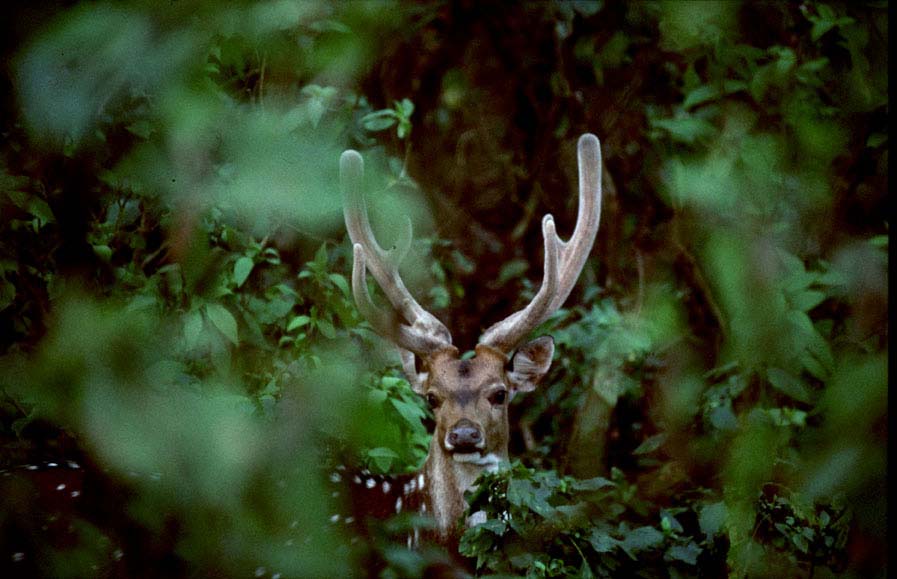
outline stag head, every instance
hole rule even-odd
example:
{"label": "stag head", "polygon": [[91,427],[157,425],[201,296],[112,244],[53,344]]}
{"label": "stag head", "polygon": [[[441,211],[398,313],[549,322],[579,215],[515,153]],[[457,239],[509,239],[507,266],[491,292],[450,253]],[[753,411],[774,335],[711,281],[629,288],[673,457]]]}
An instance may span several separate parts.
{"label": "stag head", "polygon": [[[544,240],[544,274],[540,289],[528,305],[484,331],[471,358],[462,360],[446,326],[419,305],[399,277],[398,266],[411,244],[411,225],[408,219],[399,243],[389,251],[382,249],[372,233],[362,192],[363,160],[357,151],[345,150],[340,161],[340,175],[344,198],[344,217],[354,249],[352,290],[360,311],[378,333],[396,344],[400,349],[404,370],[415,391],[426,398],[434,412],[436,426],[425,471],[438,480],[443,498],[436,497],[434,508],[441,529],[451,525],[464,508],[463,493],[484,469],[494,470],[508,456],[508,403],[518,393],[533,390],[549,369],[554,349],[553,339],[544,335],[520,346],[536,327],[561,307],[575,285],[594,242],[599,224],[601,188],[600,142],[594,135],[585,134],[578,141],[579,187],[579,211],[574,233],[566,243],[558,237],[553,216],[547,215],[541,220]],[[375,278],[392,308],[378,309],[369,293],[365,277],[368,270]]]}

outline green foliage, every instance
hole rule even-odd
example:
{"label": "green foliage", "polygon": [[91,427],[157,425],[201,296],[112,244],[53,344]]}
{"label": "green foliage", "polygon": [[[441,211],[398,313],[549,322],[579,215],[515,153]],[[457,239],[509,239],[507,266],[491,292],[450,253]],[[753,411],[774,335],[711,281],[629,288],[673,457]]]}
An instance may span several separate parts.
{"label": "green foliage", "polygon": [[385,429],[376,433],[374,438],[367,442],[377,445],[361,450],[367,466],[372,472],[383,473],[413,472],[421,468],[428,452],[430,437],[421,420],[432,418],[428,408],[420,397],[413,393],[407,381],[403,378],[393,375],[377,376],[367,394],[375,412],[382,412]]}
{"label": "green foliage", "polygon": [[[340,506],[323,480],[332,440],[358,464],[378,473],[414,471],[427,455],[431,414],[400,375],[397,357],[359,316],[350,291],[351,251],[344,239],[337,171],[339,153],[349,146],[363,151],[372,225],[385,248],[396,242],[405,215],[414,221],[417,239],[401,269],[414,295],[449,324],[462,349],[489,320],[530,299],[538,287],[539,215],[553,211],[562,227],[572,221],[575,136],[589,130],[601,137],[606,170],[604,216],[596,248],[569,303],[541,328],[558,346],[552,372],[537,392],[514,399],[511,447],[524,461],[482,479],[468,499],[487,519],[464,532],[460,550],[482,576],[885,576],[888,348],[887,14],[882,3],[596,2],[521,3],[495,9],[437,4],[304,2],[168,3],[129,1],[23,13],[7,19],[6,72],[0,151],[0,468],[65,457],[86,465],[104,501],[73,513],[65,540],[47,541],[38,526],[47,512],[18,492],[0,493],[2,545],[33,544],[27,563],[37,576],[345,576],[356,572],[352,539],[326,523]],[[437,555],[405,549],[408,518],[390,522],[377,543],[388,576],[419,576]],[[132,530],[149,546],[127,544]]]}
{"label": "green foliage", "polygon": [[[500,573],[531,577],[575,576],[608,577],[639,573],[644,576],[664,576],[665,572],[696,574],[699,556],[705,551],[715,549],[715,539],[723,533],[724,507],[705,498],[687,500],[675,509],[652,511],[649,505],[638,498],[636,488],[626,480],[622,472],[614,468],[611,480],[601,477],[583,480],[558,475],[553,471],[534,471],[517,463],[504,473],[483,475],[479,488],[468,496],[471,512],[482,511],[487,517],[486,521],[467,530],[462,538],[461,553],[477,559],[477,567]],[[679,519],[693,521],[700,517],[702,523],[687,533]]]}
{"label": "green foliage", "polygon": [[396,126],[396,134],[399,139],[403,139],[410,136],[411,128],[411,122],[410,118],[414,111],[414,104],[406,98],[401,101],[396,101],[393,108],[378,110],[367,114],[361,119],[361,123],[364,128],[373,132],[381,131]]}

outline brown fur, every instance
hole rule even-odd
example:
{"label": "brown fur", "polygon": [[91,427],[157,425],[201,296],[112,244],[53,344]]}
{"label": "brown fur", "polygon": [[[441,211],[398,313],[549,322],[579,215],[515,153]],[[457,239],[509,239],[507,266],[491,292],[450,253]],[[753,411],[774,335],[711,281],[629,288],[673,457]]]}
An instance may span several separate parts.
{"label": "brown fur", "polygon": [[[418,393],[439,400],[434,412],[436,424],[427,461],[423,469],[426,487],[428,508],[436,520],[440,536],[445,540],[450,539],[456,522],[463,514],[467,506],[463,497],[465,493],[484,470],[497,468],[499,463],[507,463],[509,433],[508,404],[516,392],[532,390],[548,369],[553,351],[553,343],[550,338],[543,337],[526,344],[514,358],[513,371],[506,370],[507,358],[502,352],[483,344],[477,346],[475,356],[468,360],[460,360],[458,350],[452,347],[441,350],[425,359],[426,377],[419,381]],[[448,433],[463,420],[477,427],[483,435],[479,462],[461,462],[446,442]],[[490,398],[503,389],[506,393],[504,403],[496,404]]]}

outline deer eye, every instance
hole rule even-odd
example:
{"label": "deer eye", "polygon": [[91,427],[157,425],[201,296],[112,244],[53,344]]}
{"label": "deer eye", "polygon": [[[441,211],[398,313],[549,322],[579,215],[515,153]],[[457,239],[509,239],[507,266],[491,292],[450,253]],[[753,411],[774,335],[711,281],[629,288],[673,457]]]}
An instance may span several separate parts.
{"label": "deer eye", "polygon": [[507,395],[507,390],[498,390],[489,396],[489,400],[491,404],[496,405],[501,405],[505,403]]}
{"label": "deer eye", "polygon": [[432,393],[428,393],[426,396],[426,400],[431,409],[434,409],[438,407],[440,402],[438,397]]}

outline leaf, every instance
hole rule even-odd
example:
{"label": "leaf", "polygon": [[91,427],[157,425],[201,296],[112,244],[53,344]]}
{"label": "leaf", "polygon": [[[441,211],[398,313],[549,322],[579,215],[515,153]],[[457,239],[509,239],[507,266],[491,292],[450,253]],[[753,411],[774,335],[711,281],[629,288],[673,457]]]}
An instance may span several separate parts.
{"label": "leaf", "polygon": [[383,387],[390,388],[406,388],[408,383],[406,379],[400,377],[392,376],[384,376],[380,379],[380,383]]}
{"label": "leaf", "polygon": [[410,133],[411,129],[411,123],[405,119],[401,119],[397,128],[397,136],[399,139],[403,139]]}
{"label": "leaf", "polygon": [[688,545],[672,545],[667,551],[664,556],[664,560],[669,561],[680,561],[689,565],[696,565],[698,557],[702,551],[701,547],[694,543],[694,541],[689,541]]}
{"label": "leaf", "polygon": [[329,320],[323,319],[319,319],[315,321],[315,326],[325,338],[330,339],[334,339],[336,336],[336,331],[333,325]]}
{"label": "leaf", "polygon": [[313,127],[317,127],[327,108],[323,100],[319,97],[314,97],[309,99],[305,105],[309,121]]}
{"label": "leaf", "polygon": [[112,255],[112,249],[108,245],[102,244],[104,245],[92,245],[93,252],[99,259],[105,263],[110,263]]}
{"label": "leaf", "polygon": [[399,399],[393,398],[389,400],[393,406],[408,424],[415,426],[421,422],[419,421],[427,416],[422,409],[417,405]]}
{"label": "leaf", "polygon": [[304,315],[300,315],[293,318],[289,323],[286,328],[287,332],[291,332],[298,328],[302,327],[308,324],[311,320],[310,316]]}
{"label": "leaf", "polygon": [[667,434],[662,432],[645,439],[633,452],[633,454],[638,455],[648,454],[658,449],[666,442]]}
{"label": "leaf", "polygon": [[202,332],[203,326],[203,319],[201,315],[198,311],[194,311],[187,314],[184,323],[184,337],[187,350],[195,348],[198,344],[199,338]]}
{"label": "leaf", "polygon": [[37,218],[41,225],[49,223],[55,222],[55,217],[51,209],[47,203],[41,199],[32,196],[28,201],[27,210],[31,215]]}
{"label": "leaf", "polygon": [[701,85],[689,92],[683,101],[682,106],[685,110],[687,110],[695,106],[717,98],[720,96],[720,92],[718,88],[710,85]]}
{"label": "leaf", "polygon": [[829,378],[830,372],[808,351],[804,350],[798,357],[799,362],[808,373],[819,380],[824,381]]}
{"label": "leaf", "polygon": [[699,525],[701,530],[709,541],[714,536],[723,532],[727,518],[727,509],[724,501],[707,504],[701,509],[699,516]]}
{"label": "leaf", "polygon": [[588,540],[593,549],[600,554],[612,552],[620,542],[604,530],[597,528],[593,528],[589,537]]}
{"label": "leaf", "polygon": [[16,288],[14,284],[2,277],[0,277],[0,311],[2,311],[12,303],[16,295]]}
{"label": "leaf", "polygon": [[546,518],[552,518],[555,514],[555,509],[547,502],[547,498],[550,494],[550,490],[540,487],[536,487],[531,481],[522,479],[513,479],[509,482],[507,494],[508,501],[513,505],[521,507],[525,507]]}
{"label": "leaf", "polygon": [[799,534],[793,534],[791,537],[793,543],[800,551],[804,553],[808,553],[809,546],[808,542],[805,537]]}
{"label": "leaf", "polygon": [[314,260],[314,264],[315,268],[319,271],[326,271],[328,264],[328,257],[326,243],[322,243],[316,251]]}
{"label": "leaf", "polygon": [[582,15],[582,16],[587,17],[593,16],[601,10],[603,6],[603,2],[600,0],[573,0],[571,4],[574,10]]}
{"label": "leaf", "polygon": [[726,403],[715,407],[710,411],[709,416],[710,423],[719,430],[726,431],[737,430],[738,424],[737,418],[734,413],[731,406],[731,401],[726,400]]}
{"label": "leaf", "polygon": [[665,509],[661,509],[660,511],[662,527],[665,531],[672,531],[676,533],[680,533],[684,532],[684,529],[679,521],[675,517],[674,515]]}
{"label": "leaf", "polygon": [[330,273],[329,276],[330,280],[338,287],[343,294],[347,298],[351,297],[351,291],[348,283],[345,277],[341,274],[335,273]]}
{"label": "leaf", "polygon": [[328,19],[314,21],[308,25],[310,29],[317,32],[336,32],[345,34],[349,34],[353,31],[348,26],[339,21]]}
{"label": "leaf", "polygon": [[595,478],[574,481],[571,485],[571,489],[578,491],[595,491],[603,488],[616,486],[616,483],[603,477],[593,477]]}
{"label": "leaf", "polygon": [[148,140],[153,130],[153,126],[145,119],[140,119],[131,124],[126,127],[126,130],[135,135]]}
{"label": "leaf", "polygon": [[[876,148],[884,144],[888,141],[888,137],[887,133],[878,132],[874,132],[869,135],[866,141],[866,146],[872,148]],[[882,236],[886,238],[888,236]]]}
{"label": "leaf", "polygon": [[254,262],[250,257],[245,256],[241,257],[235,262],[233,272],[233,277],[237,287],[240,287],[244,284],[254,267]]}
{"label": "leaf", "polygon": [[801,402],[810,403],[810,393],[805,383],[797,377],[790,373],[778,368],[769,368],[767,371],[767,377],[771,385],[781,392],[792,398]]}
{"label": "leaf", "polygon": [[631,531],[626,534],[620,543],[620,547],[634,560],[636,559],[634,555],[639,552],[657,547],[663,542],[664,536],[660,531],[650,526],[642,526]]}
{"label": "leaf", "polygon": [[381,472],[387,472],[392,465],[393,461],[401,457],[396,452],[389,448],[383,447],[378,447],[372,449],[367,452],[367,456],[375,468]]}
{"label": "leaf", "polygon": [[706,120],[701,118],[690,116],[685,117],[660,119],[654,119],[650,122],[653,127],[662,129],[668,132],[671,137],[674,141],[682,142],[688,144],[693,144],[700,140],[704,140],[713,136],[717,131],[713,124]]}
{"label": "leaf", "polygon": [[238,345],[239,343],[237,323],[234,317],[227,308],[219,304],[207,304],[205,307],[206,314],[211,322],[232,344]]}
{"label": "leaf", "polygon": [[374,404],[378,405],[382,404],[386,402],[388,395],[386,391],[380,390],[372,389],[367,392],[368,399]]}
{"label": "leaf", "polygon": [[375,132],[387,129],[393,126],[397,121],[395,111],[388,109],[384,109],[367,114],[361,120],[362,127],[369,131]]}
{"label": "leaf", "polygon": [[796,293],[790,296],[790,301],[793,307],[801,311],[808,312],[823,302],[827,298],[826,294],[820,291],[812,290],[807,290]]}
{"label": "leaf", "polygon": [[395,101],[395,109],[398,115],[405,119],[409,119],[412,115],[415,109],[414,103],[408,98],[405,98],[400,101]]}
{"label": "leaf", "polygon": [[479,528],[496,535],[501,536],[505,534],[508,528],[507,521],[500,518],[491,518],[476,526]]}
{"label": "leaf", "polygon": [[497,286],[501,286],[511,280],[519,277],[525,273],[529,268],[529,262],[524,259],[512,259],[512,260],[505,262],[499,271],[498,277],[496,283]]}

